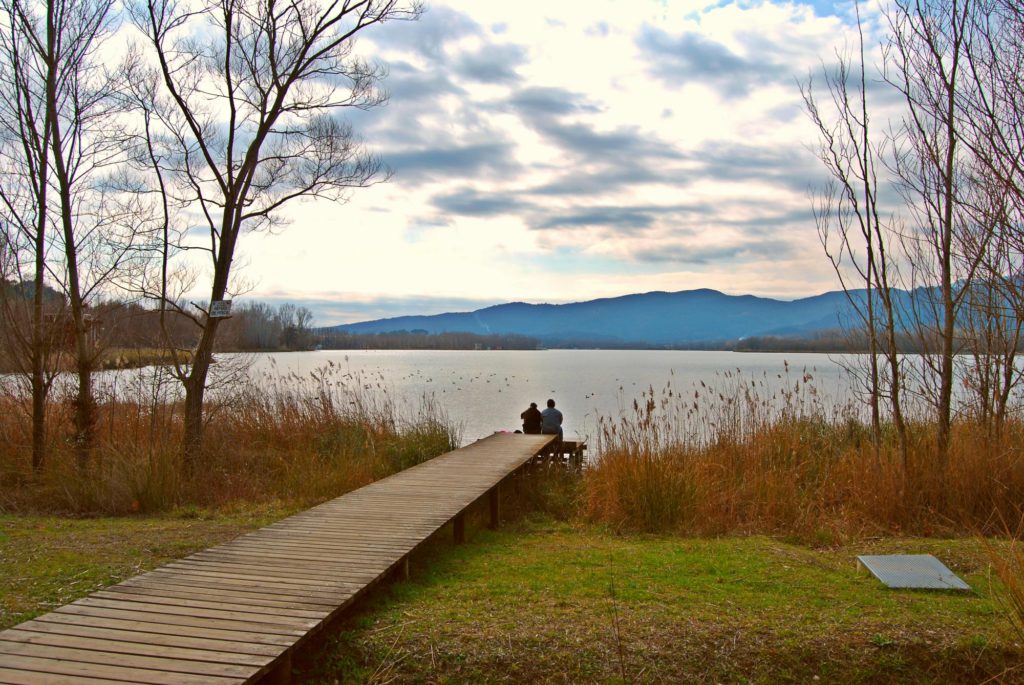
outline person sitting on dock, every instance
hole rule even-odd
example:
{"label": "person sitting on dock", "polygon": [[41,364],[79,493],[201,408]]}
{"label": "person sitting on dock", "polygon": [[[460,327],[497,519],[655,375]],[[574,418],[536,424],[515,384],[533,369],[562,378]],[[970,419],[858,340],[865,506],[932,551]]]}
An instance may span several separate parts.
{"label": "person sitting on dock", "polygon": [[523,432],[527,434],[540,434],[542,431],[542,413],[539,411],[535,402],[531,402],[528,409],[521,413],[521,418],[523,421]]}
{"label": "person sitting on dock", "polygon": [[556,434],[560,443],[563,438],[563,432],[562,428],[563,416],[561,412],[555,408],[555,401],[552,399],[547,399],[547,408],[541,412],[542,420],[542,434]]}

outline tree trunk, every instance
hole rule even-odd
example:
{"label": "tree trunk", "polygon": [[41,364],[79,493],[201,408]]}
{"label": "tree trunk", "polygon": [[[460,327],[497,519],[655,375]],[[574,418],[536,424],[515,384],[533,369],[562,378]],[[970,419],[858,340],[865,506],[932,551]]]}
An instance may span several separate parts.
{"label": "tree trunk", "polygon": [[[203,404],[207,378],[213,359],[213,349],[219,324],[222,319],[210,317],[208,311],[202,335],[196,349],[191,369],[184,383],[186,396],[185,405],[183,448],[183,459],[186,472],[191,474],[197,463],[202,448],[203,428]],[[214,277],[211,292],[211,302],[223,300],[227,291],[234,250],[241,223],[234,204],[230,203],[225,208],[222,221],[220,250],[216,255]]]}
{"label": "tree trunk", "polygon": [[[192,474],[196,468],[202,448],[203,436],[203,420],[204,398],[207,379],[213,356],[213,346],[220,319],[207,317],[202,336],[196,349],[191,369],[184,383],[185,391],[184,432],[182,450],[184,466],[187,473]],[[223,293],[213,299],[223,299]]]}
{"label": "tree trunk", "polygon": [[943,322],[941,334],[940,387],[938,406],[937,452],[940,478],[944,480],[950,444],[954,355],[955,351],[956,310],[952,289],[952,243],[954,200],[953,175],[955,155],[955,133],[951,127],[948,132],[949,138],[944,185],[944,212],[942,232],[941,277],[941,287]]}
{"label": "tree trunk", "polygon": [[32,446],[32,470],[35,475],[39,475],[42,471],[45,464],[46,450],[46,406],[48,390],[43,363],[44,359],[38,347],[32,351],[32,376],[31,380],[32,398]]}
{"label": "tree trunk", "polygon": [[[62,202],[68,209],[62,213],[68,274],[68,292],[73,322],[78,390],[76,400],[74,444],[78,466],[83,469],[87,464],[94,446],[95,428],[95,410],[91,379],[94,353],[89,338],[89,325],[85,311],[86,306],[81,293],[74,230],[69,213],[71,207],[70,186],[65,182],[60,184]],[[57,175],[66,179],[61,156],[55,149],[54,156],[58,168]]]}
{"label": "tree trunk", "polygon": [[866,286],[867,312],[867,329],[869,345],[870,404],[873,446],[876,468],[881,465],[881,439],[880,390],[878,361],[879,351],[873,287],[874,286],[875,270],[873,251],[869,234],[868,249],[868,274]]}
{"label": "tree trunk", "polygon": [[64,142],[58,108],[58,81],[61,76],[58,56],[55,17],[58,9],[52,0],[47,5],[47,94],[46,98],[50,138],[50,148],[60,201],[60,213],[67,272],[66,289],[71,307],[76,351],[76,366],[78,378],[78,392],[76,400],[74,444],[78,466],[83,469],[88,463],[94,443],[95,414],[91,380],[93,353],[89,339],[89,327],[85,312],[86,305],[82,294],[75,227],[73,222],[72,181],[65,158]]}
{"label": "tree trunk", "polygon": [[940,471],[940,475],[944,473],[950,448],[951,418],[951,401],[953,381],[953,361],[954,349],[952,324],[950,320],[943,328],[940,375],[940,390],[938,408],[938,426],[936,440],[936,445]]}
{"label": "tree trunk", "polygon": [[188,377],[185,382],[184,421],[184,432],[182,448],[183,463],[186,473],[190,475],[194,473],[202,447],[203,427],[203,407],[205,387],[206,370],[197,375],[197,370],[200,363],[196,354],[196,359]]}
{"label": "tree trunk", "polygon": [[[79,322],[76,321],[76,345],[78,389],[75,405],[75,430],[74,441],[77,465],[83,471],[88,465],[95,442],[96,413],[92,387],[92,351],[89,344],[87,331],[79,330]],[[88,325],[83,319],[81,325]]]}
{"label": "tree trunk", "polygon": [[44,330],[45,300],[46,247],[48,181],[46,173],[49,162],[49,151],[47,138],[50,134],[50,117],[52,113],[48,108],[44,121],[44,139],[38,151],[40,164],[35,193],[38,204],[37,224],[34,239],[34,262],[32,326],[31,346],[32,428],[32,469],[37,476],[44,468],[46,456],[46,410],[49,388],[49,383],[46,377],[46,362],[51,351],[52,336],[47,336]]}
{"label": "tree trunk", "polygon": [[[957,201],[957,188],[954,176],[957,165],[957,149],[959,140],[956,99],[958,90],[958,74],[963,34],[955,28],[948,77],[942,70],[946,99],[944,111],[940,112],[945,120],[945,158],[941,173],[942,184],[941,195],[943,215],[941,219],[941,281],[943,313],[942,348],[937,447],[938,454],[940,483],[944,484],[950,446],[951,421],[956,321],[956,307],[953,295],[952,241],[954,232],[955,208]],[[960,19],[955,1],[952,7],[953,27]],[[964,287],[971,288],[968,282]]]}
{"label": "tree trunk", "polygon": [[[46,407],[49,385],[45,376],[46,349],[47,345],[43,329],[44,323],[45,217],[41,217],[35,237],[35,266],[32,321],[31,350],[32,429],[32,469],[34,474],[38,475],[44,467],[46,454]],[[41,190],[42,199],[41,206],[46,196],[45,183]]]}

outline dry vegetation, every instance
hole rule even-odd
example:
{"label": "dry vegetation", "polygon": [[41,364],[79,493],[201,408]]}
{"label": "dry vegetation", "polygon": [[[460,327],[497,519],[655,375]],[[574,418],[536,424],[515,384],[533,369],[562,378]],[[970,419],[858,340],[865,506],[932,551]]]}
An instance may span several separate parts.
{"label": "dry vegetation", "polygon": [[51,402],[51,432],[45,471],[34,477],[31,471],[27,405],[9,391],[0,401],[0,511],[117,514],[160,511],[183,505],[222,507],[234,503],[287,502],[310,503],[338,495],[453,448],[459,441],[455,430],[437,406],[425,399],[413,408],[400,406],[386,391],[331,366],[305,376],[268,377],[222,389],[212,403],[203,457],[195,471],[189,475],[181,460],[182,405],[171,395],[172,385],[159,383],[154,377],[125,376],[137,380],[125,387],[110,389],[97,408],[97,445],[93,460],[84,471],[77,467],[72,443],[65,436],[71,410],[67,402]]}
{"label": "dry vegetation", "polygon": [[1024,501],[1024,424],[1010,421],[997,441],[981,426],[964,417],[954,423],[949,455],[943,463],[936,457],[933,425],[925,422],[909,424],[910,447],[905,465],[891,430],[885,430],[877,451],[868,428],[849,410],[829,408],[818,398],[810,373],[787,379],[783,390],[771,393],[765,380],[726,373],[681,394],[670,386],[659,394],[649,389],[626,418],[602,421],[597,461],[585,477],[585,509],[589,518],[629,530],[698,534],[757,533],[789,535],[812,541],[834,541],[871,534],[945,535],[1005,532],[1004,521],[1018,521]]}

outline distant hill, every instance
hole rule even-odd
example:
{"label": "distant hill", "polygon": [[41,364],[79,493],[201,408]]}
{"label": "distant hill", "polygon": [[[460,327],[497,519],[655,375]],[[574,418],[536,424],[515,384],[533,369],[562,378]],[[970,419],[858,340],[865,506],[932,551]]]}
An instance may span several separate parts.
{"label": "distant hill", "polygon": [[708,342],[735,340],[754,336],[805,337],[849,323],[852,313],[846,294],[840,291],[789,301],[745,295],[735,296],[708,289],[677,292],[653,292],[558,305],[516,302],[488,307],[476,311],[422,316],[405,316],[337,326],[323,330],[363,334],[415,331],[430,333],[467,332],[481,335],[512,334],[534,337],[549,346],[568,345],[617,346],[621,345],[684,346]]}

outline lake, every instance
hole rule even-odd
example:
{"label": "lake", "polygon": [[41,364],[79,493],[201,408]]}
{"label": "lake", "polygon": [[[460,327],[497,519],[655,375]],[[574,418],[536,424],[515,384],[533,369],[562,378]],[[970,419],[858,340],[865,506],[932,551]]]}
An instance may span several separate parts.
{"label": "lake", "polygon": [[379,388],[411,408],[424,396],[432,396],[461,427],[464,444],[497,431],[521,428],[520,414],[533,401],[542,409],[547,399],[554,399],[565,417],[564,430],[567,438],[596,436],[598,417],[617,417],[624,411],[630,411],[634,400],[643,401],[643,393],[652,388],[657,396],[670,383],[676,393],[700,391],[701,380],[719,392],[740,382],[757,383],[770,394],[784,385],[791,387],[809,373],[816,399],[825,406],[848,405],[852,395],[848,376],[830,354],[739,353],[720,351],[558,350],[514,351],[343,350],[258,354],[251,370],[252,375],[297,373],[302,378],[331,362],[372,388]]}

